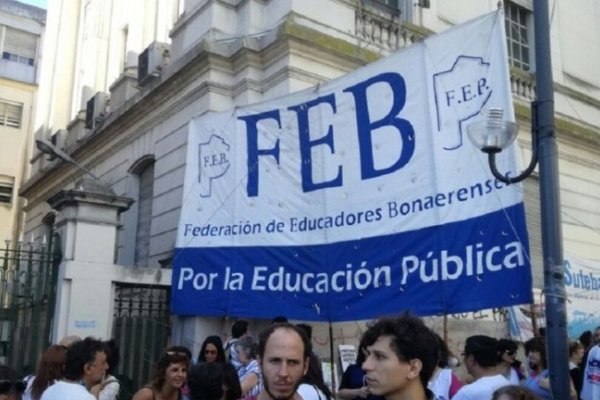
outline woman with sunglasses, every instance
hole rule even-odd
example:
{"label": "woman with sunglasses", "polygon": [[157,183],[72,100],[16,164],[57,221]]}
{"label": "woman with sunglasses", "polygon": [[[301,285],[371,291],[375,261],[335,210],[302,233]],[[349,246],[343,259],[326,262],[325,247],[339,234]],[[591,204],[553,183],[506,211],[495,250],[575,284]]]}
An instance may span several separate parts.
{"label": "woman with sunglasses", "polygon": [[183,351],[176,350],[171,348],[164,354],[160,358],[157,363],[152,377],[150,383],[135,393],[132,400],[178,400],[182,399],[182,389],[186,383],[189,364],[189,356]]}
{"label": "woman with sunglasses", "polygon": [[518,348],[517,343],[509,339],[499,339],[498,344],[499,361],[498,366],[501,373],[514,385],[518,385],[521,381],[522,377],[518,369],[521,363],[516,358],[517,350]]}
{"label": "woman with sunglasses", "polygon": [[208,336],[204,341],[201,347],[198,357],[198,363],[205,362],[225,362],[225,352],[223,346],[222,339],[218,336],[214,335],[212,336]]}

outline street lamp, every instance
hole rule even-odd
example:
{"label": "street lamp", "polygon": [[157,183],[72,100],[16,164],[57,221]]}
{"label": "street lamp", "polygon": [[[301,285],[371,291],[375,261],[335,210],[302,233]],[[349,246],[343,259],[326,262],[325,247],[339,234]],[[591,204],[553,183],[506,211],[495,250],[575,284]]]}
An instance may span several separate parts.
{"label": "street lamp", "polygon": [[[533,19],[534,19],[536,94],[537,100],[532,103],[532,159],[528,168],[515,178],[504,176],[496,169],[495,155],[508,145],[503,143],[500,139],[484,139],[480,134],[485,134],[482,122],[472,128],[475,141],[481,150],[487,153],[491,171],[496,178],[508,184],[523,180],[533,172],[535,166],[539,161],[540,204],[544,270],[544,289],[545,297],[547,358],[551,388],[554,399],[570,399],[570,377],[568,367],[566,308],[566,297],[563,267],[563,251],[558,174],[558,161],[556,139],[554,129],[554,100],[550,45],[548,0],[534,0]],[[503,122],[496,112],[491,112],[486,122],[499,132]],[[505,138],[512,136],[506,132],[495,136]],[[484,146],[485,143],[492,143],[492,146]]]}
{"label": "street lamp", "polygon": [[[497,168],[496,161],[496,155],[513,143],[518,133],[518,126],[516,123],[502,119],[503,115],[503,109],[499,108],[490,108],[487,112],[486,119],[475,122],[467,126],[467,134],[473,144],[483,152],[488,154],[488,161],[491,171],[495,178],[507,184],[517,183],[530,176],[538,162],[538,157],[537,153],[538,141],[537,128],[536,123],[532,123],[532,157],[527,168],[516,177],[511,177],[507,175],[503,175]],[[535,117],[536,102],[532,102],[532,121]]]}
{"label": "street lamp", "polygon": [[69,155],[46,140],[40,139],[36,139],[36,146],[39,151],[52,157],[57,157],[73,165],[82,172],[92,178],[83,177],[74,183],[76,190],[83,190],[89,193],[101,194],[110,196],[114,196],[115,194],[112,188],[95,175],[89,170],[77,162],[71,157]]}
{"label": "street lamp", "polygon": [[53,157],[57,157],[67,162],[72,164],[80,170],[93,178],[98,181],[100,181],[100,179],[90,171],[77,162],[66,153],[60,149],[56,147],[51,143],[46,140],[42,139],[36,139],[36,146],[39,151],[45,154],[49,155]]}

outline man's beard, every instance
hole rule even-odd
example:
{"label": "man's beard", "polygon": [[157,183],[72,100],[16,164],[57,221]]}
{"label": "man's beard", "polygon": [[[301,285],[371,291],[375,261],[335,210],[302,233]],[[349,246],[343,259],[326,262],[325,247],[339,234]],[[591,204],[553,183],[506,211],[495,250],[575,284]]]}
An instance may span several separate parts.
{"label": "man's beard", "polygon": [[296,383],[293,389],[293,390],[289,396],[280,396],[278,397],[273,394],[270,389],[267,380],[264,380],[263,385],[265,390],[273,400],[289,400],[293,398],[298,388],[302,382],[300,381]]}

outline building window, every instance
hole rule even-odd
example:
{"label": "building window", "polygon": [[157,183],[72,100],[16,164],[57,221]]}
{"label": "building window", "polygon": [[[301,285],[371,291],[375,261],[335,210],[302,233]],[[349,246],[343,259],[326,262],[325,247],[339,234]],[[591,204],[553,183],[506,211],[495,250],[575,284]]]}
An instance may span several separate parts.
{"label": "building window", "polygon": [[11,61],[31,66],[33,66],[35,62],[38,36],[34,34],[23,31],[5,26],[0,27],[0,34],[3,29],[4,31],[4,39],[0,46],[2,50],[2,58]]}
{"label": "building window", "polygon": [[375,0],[376,2],[384,4],[389,7],[396,8],[398,8],[398,0]]}
{"label": "building window", "polygon": [[138,206],[137,225],[136,230],[135,265],[144,267],[148,265],[150,249],[150,232],[152,216],[153,193],[154,173],[154,162],[144,167],[138,174],[139,178]]}
{"label": "building window", "polygon": [[0,100],[0,126],[5,126],[15,128],[21,128],[22,108],[22,103],[16,103]]}
{"label": "building window", "polygon": [[361,0],[360,4],[365,6],[368,8],[373,8],[388,14],[394,17],[398,17],[401,21],[412,22],[413,7],[429,8],[430,0]]}
{"label": "building window", "polygon": [[530,39],[531,35],[532,17],[531,11],[511,1],[505,1],[505,23],[509,61],[512,66],[528,71],[532,69],[530,61],[532,48]]}
{"label": "building window", "polygon": [[0,177],[0,204],[11,204],[12,200],[14,184],[14,179],[7,177]]}
{"label": "building window", "polygon": [[388,13],[395,16],[401,15],[402,13],[399,7],[399,2],[404,0],[361,0],[364,4]]}

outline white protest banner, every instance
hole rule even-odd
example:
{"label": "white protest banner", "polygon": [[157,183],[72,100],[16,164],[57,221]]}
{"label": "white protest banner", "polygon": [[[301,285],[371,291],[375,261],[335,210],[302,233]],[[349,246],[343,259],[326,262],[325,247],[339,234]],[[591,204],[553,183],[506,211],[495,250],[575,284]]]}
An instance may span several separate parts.
{"label": "white protest banner", "polygon": [[357,356],[357,351],[355,345],[345,344],[338,345],[341,363],[342,367],[342,371],[345,371],[350,365],[355,363]]}
{"label": "white protest banner", "polygon": [[[190,122],[182,209],[174,258],[172,310],[175,314],[269,318],[282,314],[298,320],[340,321],[365,319],[406,310],[422,315],[450,314],[531,302],[531,278],[522,194],[517,185],[506,186],[492,177],[485,158],[466,138],[466,125],[481,119],[488,108],[503,108],[506,119],[514,119],[505,44],[503,14],[496,12],[465,23],[319,87],[262,103],[204,116]],[[515,176],[518,171],[514,147],[499,156],[499,169]]]}
{"label": "white protest banner", "polygon": [[600,310],[600,261],[588,260],[576,257],[570,254],[565,254],[564,268],[565,278],[565,287],[568,301],[567,304],[567,311],[568,333],[570,338],[576,339],[586,330],[594,331],[600,324],[600,315],[598,311]]}

